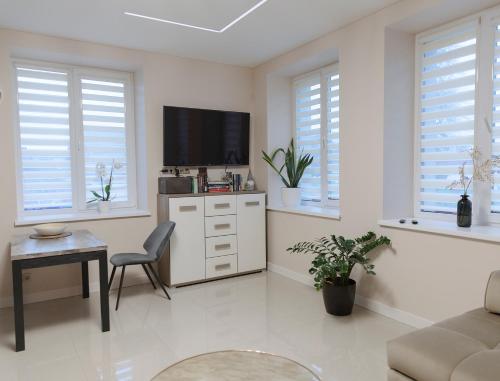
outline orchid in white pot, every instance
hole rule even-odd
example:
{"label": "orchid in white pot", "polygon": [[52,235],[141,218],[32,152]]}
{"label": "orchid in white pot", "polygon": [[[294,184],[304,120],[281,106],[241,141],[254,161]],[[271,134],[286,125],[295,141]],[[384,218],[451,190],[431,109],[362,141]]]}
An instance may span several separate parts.
{"label": "orchid in white pot", "polygon": [[108,174],[106,165],[100,161],[96,165],[96,174],[100,181],[101,189],[101,194],[97,191],[93,190],[90,191],[94,198],[90,199],[87,203],[97,202],[97,208],[100,213],[105,213],[109,212],[111,204],[111,195],[113,179],[113,170],[120,170],[123,166],[119,161],[113,160],[110,171],[109,178],[110,179],[106,179]]}

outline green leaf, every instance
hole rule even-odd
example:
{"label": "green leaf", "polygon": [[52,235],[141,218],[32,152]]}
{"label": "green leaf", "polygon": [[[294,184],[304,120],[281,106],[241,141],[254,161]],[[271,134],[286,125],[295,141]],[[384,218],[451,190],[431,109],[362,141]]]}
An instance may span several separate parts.
{"label": "green leaf", "polygon": [[[295,188],[299,187],[300,181],[305,171],[313,162],[313,157],[309,154],[302,155],[302,153],[297,157],[293,138],[286,151],[282,148],[277,149],[270,155],[263,151],[262,150],[263,158],[280,177],[285,186],[289,188]],[[283,163],[279,169],[275,163],[275,159],[279,153],[284,156]],[[284,169],[286,173],[286,177],[282,174]]]}
{"label": "green leaf", "polygon": [[91,191],[91,192],[94,196],[95,197],[97,198],[95,199],[102,200],[103,200],[103,196],[98,193],[95,191]]}
{"label": "green leaf", "polygon": [[104,189],[106,194],[105,201],[108,201],[110,197],[110,193],[111,185],[109,184],[107,184]]}

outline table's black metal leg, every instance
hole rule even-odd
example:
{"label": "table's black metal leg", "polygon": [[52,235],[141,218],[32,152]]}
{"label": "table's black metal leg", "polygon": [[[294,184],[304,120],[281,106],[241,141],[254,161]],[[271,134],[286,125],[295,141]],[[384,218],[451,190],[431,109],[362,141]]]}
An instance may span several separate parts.
{"label": "table's black metal leg", "polygon": [[14,301],[15,329],[16,352],[25,350],[24,322],[23,290],[22,283],[22,269],[20,263],[14,260],[12,263],[13,291]]}
{"label": "table's black metal leg", "polygon": [[101,317],[102,331],[105,332],[110,331],[109,310],[108,282],[108,272],[107,257],[107,253],[105,250],[99,258],[99,273],[100,291],[101,313]]}
{"label": "table's black metal leg", "polygon": [[88,262],[83,260],[81,264],[82,268],[82,294],[83,298],[89,298],[89,279],[88,266]]}

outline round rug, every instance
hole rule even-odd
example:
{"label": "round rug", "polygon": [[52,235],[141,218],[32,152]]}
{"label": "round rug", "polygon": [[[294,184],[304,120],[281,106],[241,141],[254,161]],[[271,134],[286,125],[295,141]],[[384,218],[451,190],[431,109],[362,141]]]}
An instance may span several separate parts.
{"label": "round rug", "polygon": [[222,351],[220,352],[208,353],[189,358],[175,364],[164,370],[154,377],[152,381],[251,381],[321,381],[318,377],[308,369],[296,362],[286,358],[262,352],[248,351]]}

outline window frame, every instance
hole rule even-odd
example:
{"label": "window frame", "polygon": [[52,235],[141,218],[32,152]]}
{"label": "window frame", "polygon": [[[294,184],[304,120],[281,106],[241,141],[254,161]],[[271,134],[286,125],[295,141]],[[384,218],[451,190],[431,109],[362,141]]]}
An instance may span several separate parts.
{"label": "window frame", "polygon": [[[13,88],[15,92],[14,129],[15,151],[16,193],[17,219],[21,221],[38,217],[49,220],[52,215],[57,220],[64,216],[73,216],[82,217],[97,212],[97,204],[90,205],[86,203],[85,167],[84,146],[84,133],[82,108],[81,77],[122,81],[124,86],[127,170],[127,182],[128,202],[113,202],[113,210],[122,211],[134,211],[138,210],[137,183],[136,145],[136,130],[134,108],[135,103],[134,94],[134,78],[133,73],[129,72],[42,61],[15,58],[11,60],[13,71]],[[24,210],[24,196],[21,140],[20,135],[21,131],[19,115],[19,105],[17,71],[18,66],[46,70],[58,70],[67,73],[68,83],[68,104],[71,168],[72,208],[61,209]]]}
{"label": "window frame", "polygon": [[[474,146],[479,148],[485,159],[491,157],[492,151],[492,132],[488,126],[491,126],[493,114],[493,74],[495,35],[495,25],[500,23],[500,7],[495,7],[415,35],[415,41],[414,122],[414,177],[413,212],[416,217],[445,221],[453,221],[457,218],[455,213],[424,212],[420,210],[421,142],[421,116],[422,42],[434,35],[463,25],[476,23],[476,66],[474,117]],[[473,191],[473,214],[477,219],[480,210],[487,210],[488,221],[477,221],[481,223],[500,223],[500,213],[491,213],[491,185],[473,181],[472,187]]]}
{"label": "window frame", "polygon": [[[321,155],[320,171],[321,183],[320,187],[321,201],[301,200],[301,205],[328,208],[339,208],[340,204],[340,189],[339,192],[339,199],[328,199],[328,138],[327,115],[327,104],[328,94],[327,87],[329,74],[339,73],[339,63],[337,62],[316,70],[296,76],[292,78],[292,108],[293,126],[292,137],[297,145],[297,133],[296,102],[297,100],[295,88],[295,83],[312,76],[319,75],[320,81],[320,107],[321,111],[320,122],[320,157]],[[339,115],[339,185],[340,183],[340,151],[341,119]],[[339,114],[340,116],[341,90],[341,78],[339,75]]]}

